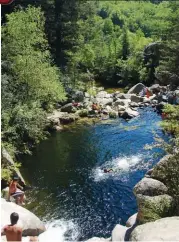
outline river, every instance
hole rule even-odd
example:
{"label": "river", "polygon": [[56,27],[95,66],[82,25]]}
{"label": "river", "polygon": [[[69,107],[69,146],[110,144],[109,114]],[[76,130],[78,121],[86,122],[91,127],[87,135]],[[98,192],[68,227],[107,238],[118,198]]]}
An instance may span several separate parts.
{"label": "river", "polygon": [[[149,108],[139,110],[140,116],[129,121],[119,119],[102,121],[91,125],[76,124],[71,126],[65,131],[53,133],[48,139],[44,141],[33,151],[33,155],[23,157],[23,173],[26,179],[31,185],[33,189],[27,192],[28,202],[27,207],[44,221],[49,229],[55,226],[60,241],[67,240],[85,240],[95,236],[100,237],[110,237],[112,230],[117,223],[125,224],[128,217],[137,211],[136,201],[132,191],[135,184],[144,176],[145,172],[155,164],[164,154],[162,150],[158,148],[151,149],[145,149],[146,144],[152,144],[156,135],[162,138],[166,138],[158,124],[161,120],[160,116]],[[103,168],[113,168],[113,172],[107,174],[103,172]],[[54,232],[52,236],[56,236]]]}

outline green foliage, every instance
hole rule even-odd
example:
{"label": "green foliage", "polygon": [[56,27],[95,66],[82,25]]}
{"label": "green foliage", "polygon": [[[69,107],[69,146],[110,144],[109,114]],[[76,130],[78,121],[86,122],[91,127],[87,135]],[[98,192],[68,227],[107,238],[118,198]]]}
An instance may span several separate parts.
{"label": "green foliage", "polygon": [[14,165],[9,166],[9,164],[7,168],[7,165],[2,162],[1,167],[1,179],[3,179],[9,181],[10,181],[13,174],[14,174],[14,170],[15,170],[19,169],[21,165],[19,163],[15,162]]}
{"label": "green foliage", "polygon": [[28,152],[29,145],[33,145],[34,143],[38,143],[39,141],[45,137],[44,129],[46,124],[46,116],[44,111],[39,107],[37,103],[33,103],[30,105],[25,104],[23,105],[16,105],[16,107],[9,113],[4,111],[2,114],[2,140],[9,143],[14,145],[18,151],[24,152],[24,153]]}
{"label": "green foliage", "polygon": [[60,84],[59,77],[60,76],[57,68],[53,66],[50,57],[50,53],[48,49],[48,44],[44,34],[44,19],[43,14],[39,8],[30,7],[25,11],[18,11],[11,14],[6,17],[8,21],[2,29],[2,58],[10,63],[9,71],[12,73],[13,77],[17,83],[25,85],[25,89],[24,96],[22,95],[25,100],[22,101],[35,100],[49,101],[63,99],[65,97],[62,85]]}
{"label": "green foliage", "polygon": [[[7,21],[2,28],[2,111],[2,140],[7,148],[8,146],[13,153],[21,152],[25,153],[29,152],[29,148],[31,148],[41,140],[44,139],[47,133],[44,130],[46,126],[46,110],[58,101],[65,99],[65,93],[62,85],[60,81],[61,75],[59,70],[53,63],[51,57],[47,40],[45,36],[44,29],[45,20],[40,8],[28,7],[27,9],[17,11],[7,15]],[[8,175],[6,171],[4,167],[4,174]]]}
{"label": "green foliage", "polygon": [[[83,17],[78,19],[78,37],[76,43],[78,42],[78,48],[72,51],[68,51],[69,57],[67,67],[68,73],[75,82],[80,79],[82,82],[84,77],[80,75],[81,72],[86,73],[89,71],[94,74],[95,79],[99,80],[105,84],[116,85],[118,83],[124,86],[128,85],[132,85],[137,82],[146,80],[150,73],[143,67],[143,51],[145,46],[154,41],[159,40],[165,36],[170,24],[170,18],[169,18],[171,11],[169,4],[163,2],[157,5],[149,2],[145,2],[103,1],[93,2],[87,1],[81,4],[80,13],[81,11]],[[89,15],[86,11],[91,6]]]}
{"label": "green foliage", "polygon": [[167,118],[163,121],[161,125],[162,125],[163,128],[168,132],[174,134],[177,138],[179,135],[179,106],[177,105],[178,106],[171,105],[167,104],[169,105],[165,105],[165,107],[163,111],[164,112],[167,114]]}

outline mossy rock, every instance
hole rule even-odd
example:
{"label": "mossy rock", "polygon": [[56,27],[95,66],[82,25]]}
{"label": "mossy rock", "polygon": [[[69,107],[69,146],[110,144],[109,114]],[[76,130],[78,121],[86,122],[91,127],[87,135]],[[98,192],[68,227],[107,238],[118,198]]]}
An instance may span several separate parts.
{"label": "mossy rock", "polygon": [[137,195],[138,209],[137,223],[139,224],[143,224],[149,222],[154,221],[161,218],[173,216],[174,214],[174,200],[171,196],[164,194],[166,195],[152,196],[154,197],[139,195]]}
{"label": "mossy rock", "polygon": [[118,116],[119,115],[115,112],[110,112],[109,115],[110,118],[116,119]]}
{"label": "mossy rock", "polygon": [[175,154],[177,155],[168,155],[162,158],[159,163],[155,166],[152,172],[151,177],[159,180],[163,182],[168,188],[169,194],[172,196],[178,196],[179,194],[179,175],[178,177],[179,171],[179,154]]}
{"label": "mossy rock", "polygon": [[88,111],[87,109],[81,109],[83,110],[78,110],[76,113],[81,117],[87,117],[89,112]]}

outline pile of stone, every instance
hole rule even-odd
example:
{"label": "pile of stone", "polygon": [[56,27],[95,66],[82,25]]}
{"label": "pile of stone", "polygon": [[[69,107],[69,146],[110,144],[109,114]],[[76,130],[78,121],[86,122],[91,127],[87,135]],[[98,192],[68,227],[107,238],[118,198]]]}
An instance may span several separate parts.
{"label": "pile of stone", "polygon": [[[142,96],[141,94],[146,88],[144,84],[138,83],[129,90],[127,94],[118,92],[115,92],[111,94],[107,93],[103,88],[95,88],[96,95],[90,95],[89,93],[80,91],[74,91],[70,94],[66,95],[68,99],[64,102],[58,103],[58,109],[48,116],[49,125],[52,129],[61,130],[63,125],[68,124],[77,120],[84,117],[90,118],[94,118],[98,117],[103,119],[110,118],[115,118],[120,117],[126,119],[130,119],[138,116],[139,114],[137,110],[144,107],[151,106],[155,108],[160,113],[166,103],[171,103],[174,96],[178,97],[178,103],[179,101],[179,90],[171,91],[170,86],[161,86],[158,84],[153,85],[149,88],[147,88],[150,95],[147,97],[146,95]],[[97,110],[93,110],[93,104],[97,105],[100,108]]]}
{"label": "pile of stone", "polygon": [[[146,97],[142,97],[138,94],[146,87],[143,84],[139,83],[133,87],[129,90],[127,94],[117,92],[110,94],[106,92],[103,88],[98,88],[96,91],[96,95],[93,96],[87,93],[88,92],[77,91],[68,96],[68,100],[63,103],[58,103],[58,109],[48,116],[49,123],[49,127],[59,130],[63,129],[61,125],[68,124],[75,121],[82,117],[93,118],[106,116],[104,117],[115,118],[120,117],[126,119],[130,119],[135,117],[139,115],[137,108],[157,104],[156,95],[153,95],[148,98]],[[92,105],[95,103],[99,108],[100,106],[100,110],[93,110]]]}

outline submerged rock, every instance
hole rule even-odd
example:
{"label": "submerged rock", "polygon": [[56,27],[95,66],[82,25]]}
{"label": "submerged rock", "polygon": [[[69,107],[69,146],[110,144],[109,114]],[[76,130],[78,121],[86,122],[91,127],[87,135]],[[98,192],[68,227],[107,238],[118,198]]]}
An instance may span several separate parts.
{"label": "submerged rock", "polygon": [[135,117],[139,115],[139,113],[138,112],[133,110],[129,108],[127,108],[121,115],[122,118],[126,119],[130,119]]}
{"label": "submerged rock", "polygon": [[130,241],[179,241],[179,217],[166,217],[168,218],[164,218],[154,221],[156,222],[150,222],[143,225],[137,226],[132,232],[130,236]]}
{"label": "submerged rock", "polygon": [[3,199],[1,199],[1,226],[3,227],[8,224],[10,224],[10,217],[11,213],[15,212],[19,214],[19,218],[18,225],[22,227],[23,231],[23,236],[37,236],[41,233],[45,231],[46,229],[44,225],[37,216],[32,213],[26,209],[16,204],[11,202],[7,202]]}

